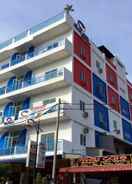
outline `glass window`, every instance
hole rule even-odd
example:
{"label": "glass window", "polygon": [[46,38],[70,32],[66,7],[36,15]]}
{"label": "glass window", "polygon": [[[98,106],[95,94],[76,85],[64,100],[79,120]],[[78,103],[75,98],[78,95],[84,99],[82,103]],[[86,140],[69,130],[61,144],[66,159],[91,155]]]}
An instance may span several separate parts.
{"label": "glass window", "polygon": [[80,79],[81,81],[85,81],[85,75],[84,71],[81,71],[80,74]]}
{"label": "glass window", "polygon": [[80,49],[80,55],[81,57],[85,57],[85,49],[86,48],[82,47]]}
{"label": "glass window", "polygon": [[5,137],[4,142],[4,149],[9,149],[7,150],[11,152],[8,153],[12,153],[13,152],[18,140],[19,136],[19,132],[17,131],[15,132],[10,132],[8,136]]}
{"label": "glass window", "polygon": [[46,151],[53,151],[54,149],[54,133],[51,133],[47,134],[43,134],[41,137],[41,143],[45,144],[46,146]]}
{"label": "glass window", "polygon": [[115,103],[116,101],[116,96],[112,96],[112,103]]}
{"label": "glass window", "polygon": [[80,145],[85,146],[86,146],[86,135],[80,134]]}
{"label": "glass window", "polygon": [[117,130],[118,128],[117,121],[115,120],[113,120],[113,126],[114,130]]}
{"label": "glass window", "polygon": [[80,100],[80,110],[84,112],[85,110],[85,102],[84,102]]}

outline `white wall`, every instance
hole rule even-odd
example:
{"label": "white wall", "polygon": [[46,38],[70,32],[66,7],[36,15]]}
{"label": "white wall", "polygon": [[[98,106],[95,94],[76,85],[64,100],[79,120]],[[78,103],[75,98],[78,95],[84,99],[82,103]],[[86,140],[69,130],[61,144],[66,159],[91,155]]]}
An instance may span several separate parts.
{"label": "white wall", "polygon": [[[110,110],[109,113],[109,120],[110,132],[115,136],[122,139],[123,137],[122,127],[122,123],[121,116],[117,113],[114,111]],[[113,121],[116,121],[117,123],[117,129],[119,129],[120,130],[120,134],[117,134],[114,130],[114,125]]]}
{"label": "white wall", "polygon": [[72,146],[74,154],[76,152],[80,153],[78,152],[84,152],[85,148],[87,147],[94,147],[95,145],[95,140],[94,129],[90,128],[88,129],[89,131],[86,135],[85,133],[86,137],[86,147],[84,146],[81,146],[80,143],[80,134],[84,134],[84,130],[85,126],[82,125],[75,121],[74,121],[72,125],[72,142],[73,142]]}
{"label": "white wall", "polygon": [[[71,108],[76,109],[78,110],[73,110],[72,112],[72,116],[73,120],[77,121],[85,125],[85,126],[89,126],[93,125],[93,100],[91,95],[88,95],[88,93],[85,93],[80,90],[78,89],[80,88],[74,87],[73,86],[72,93],[72,103],[74,104],[78,104],[76,105],[71,106],[73,107]],[[84,102],[85,102],[86,105],[85,106],[86,110],[84,111],[88,112],[88,117],[86,118],[83,117],[83,113],[84,112],[80,111],[80,100]]]}
{"label": "white wall", "polygon": [[[100,53],[97,48],[93,45],[92,46],[92,50],[91,48],[92,52],[91,55],[92,69],[95,73],[96,74],[101,77],[101,78],[105,80],[106,79],[105,64],[105,60],[103,56],[104,55]],[[99,68],[98,68],[98,64],[96,63],[99,63]],[[101,69],[101,70],[98,70],[100,69]],[[102,70],[102,74],[101,71]]]}
{"label": "white wall", "polygon": [[46,99],[52,98],[56,98],[57,103],[58,101],[58,99],[61,98],[62,102],[65,101],[63,102],[71,103],[71,93],[72,95],[71,87],[69,87],[65,88],[57,89],[48,93],[46,93],[32,97],[31,100],[31,107],[33,103],[39,101]]}
{"label": "white wall", "polygon": [[126,79],[124,79],[118,76],[118,87],[120,96],[121,96],[127,100],[128,100],[128,92],[127,83]]}

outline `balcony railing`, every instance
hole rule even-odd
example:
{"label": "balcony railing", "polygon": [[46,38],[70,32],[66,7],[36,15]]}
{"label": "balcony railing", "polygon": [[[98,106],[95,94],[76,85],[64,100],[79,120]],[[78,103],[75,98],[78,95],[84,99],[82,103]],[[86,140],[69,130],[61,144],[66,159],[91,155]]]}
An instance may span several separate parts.
{"label": "balcony railing", "polygon": [[7,148],[0,148],[0,156],[14,155],[19,154],[23,154],[27,153],[27,145],[22,145],[24,146],[15,145],[17,146],[12,147],[14,146]]}
{"label": "balcony railing", "polygon": [[47,27],[52,24],[57,22],[64,18],[64,12],[62,12],[53,17],[37,25],[36,25],[29,29],[25,31],[10,39],[0,44],[0,50],[5,48],[12,44],[21,40],[25,38],[30,35],[32,35],[37,32]]}
{"label": "balcony railing", "polygon": [[[26,154],[28,151],[28,146],[26,145],[21,146],[17,145],[16,146],[12,147],[14,146],[7,148],[0,148],[0,156],[11,156],[15,155]],[[69,141],[65,140],[58,140],[57,152],[58,154],[69,153],[71,152],[71,143]],[[52,149],[48,150],[46,150],[46,156],[48,156],[53,155],[54,149],[50,150]],[[55,142],[51,143],[54,144],[54,143]],[[52,146],[53,148],[53,145]]]}
{"label": "balcony railing", "polygon": [[24,54],[20,54],[18,55],[19,57],[18,56],[15,60],[11,61],[11,59],[9,62],[2,64],[1,63],[0,70],[1,70],[5,69],[10,68],[13,66],[25,61],[30,59],[34,57],[47,52],[60,47],[65,45],[67,49],[68,48],[71,48],[71,44],[69,40],[65,39],[61,39],[61,40],[52,41],[51,43],[43,45],[43,46],[38,49],[36,47],[33,53],[32,51],[32,54],[28,55],[28,53]]}
{"label": "balcony railing", "polygon": [[14,80],[14,81],[13,85],[9,87],[10,86],[7,86],[0,88],[0,95],[3,95],[13,91],[28,87],[42,82],[57,78],[64,75],[64,68],[60,69],[55,69],[48,72],[47,72],[41,76],[37,77],[35,76],[31,78],[33,79],[29,80]]}
{"label": "balcony railing", "polygon": [[[58,140],[57,149],[57,154],[70,153],[72,152],[71,142],[70,142],[66,140],[60,139]],[[50,156],[54,154],[54,149],[50,150],[46,150],[46,156]]]}

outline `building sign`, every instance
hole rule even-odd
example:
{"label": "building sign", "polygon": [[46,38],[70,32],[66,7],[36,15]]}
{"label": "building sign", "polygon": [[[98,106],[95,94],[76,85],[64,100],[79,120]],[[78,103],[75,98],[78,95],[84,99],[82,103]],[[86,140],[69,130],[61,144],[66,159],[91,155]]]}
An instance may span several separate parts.
{"label": "building sign", "polygon": [[33,103],[32,111],[33,109],[34,112],[41,111],[45,110],[46,107],[43,105],[43,101],[40,101]]}
{"label": "building sign", "polygon": [[39,104],[33,104],[32,111],[33,113],[29,115],[33,116],[32,115],[34,114],[34,117],[36,113],[37,115],[37,117],[36,118],[48,113],[52,112],[56,110],[56,102],[48,104],[45,105],[39,102],[40,103],[36,102]]}
{"label": "building sign", "polygon": [[86,28],[82,21],[78,20],[77,23],[74,24],[75,28],[81,33],[81,35],[85,33],[86,32]]}
{"label": "building sign", "polygon": [[38,151],[37,162],[37,168],[44,168],[45,166],[45,154],[46,148],[45,144],[41,143],[40,143],[38,147]]}
{"label": "building sign", "polygon": [[27,119],[28,118],[32,111],[29,109],[23,109],[25,110],[21,110],[19,113],[19,119]]}
{"label": "building sign", "polygon": [[75,161],[73,165],[76,166],[101,166],[110,165],[125,164],[132,164],[132,155],[127,155],[123,154],[125,155],[113,155],[98,157],[88,157],[82,158],[75,160]]}
{"label": "building sign", "polygon": [[26,167],[34,168],[36,163],[35,164],[36,160],[36,155],[37,143],[34,141],[30,141],[28,147],[28,154],[26,162]]}
{"label": "building sign", "polygon": [[12,117],[5,117],[4,119],[4,123],[7,124],[13,123],[15,120],[15,116],[10,116]]}

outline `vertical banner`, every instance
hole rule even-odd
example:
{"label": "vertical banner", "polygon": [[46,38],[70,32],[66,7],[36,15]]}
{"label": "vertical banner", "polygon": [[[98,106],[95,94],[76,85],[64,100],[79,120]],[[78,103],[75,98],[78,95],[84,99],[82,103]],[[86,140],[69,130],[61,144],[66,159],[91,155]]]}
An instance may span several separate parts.
{"label": "vertical banner", "polygon": [[36,156],[37,143],[34,141],[30,141],[28,145],[28,153],[26,163],[26,167],[34,168],[35,167],[35,163],[37,155]]}

